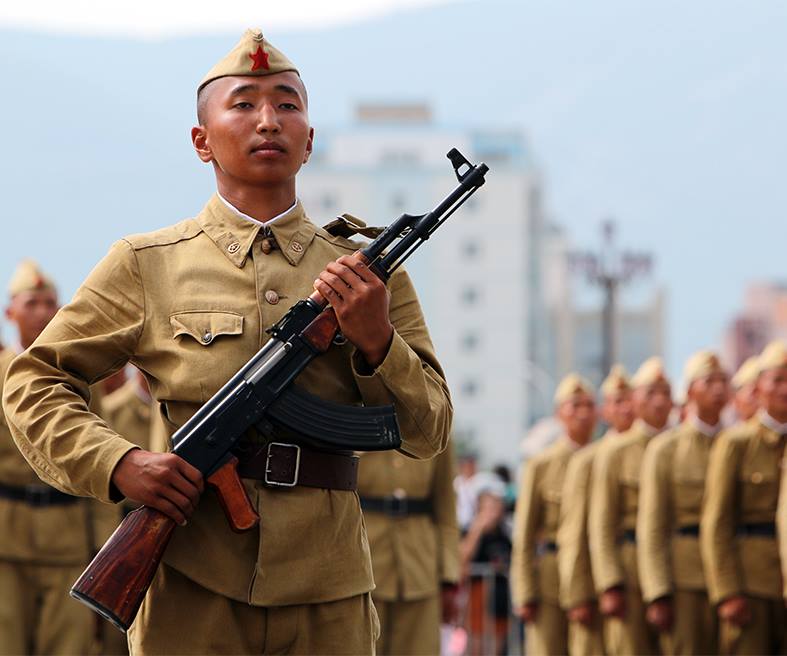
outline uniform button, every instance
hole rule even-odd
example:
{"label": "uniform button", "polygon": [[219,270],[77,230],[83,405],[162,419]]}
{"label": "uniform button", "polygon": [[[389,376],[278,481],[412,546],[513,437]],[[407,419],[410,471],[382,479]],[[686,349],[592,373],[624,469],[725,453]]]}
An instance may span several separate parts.
{"label": "uniform button", "polygon": [[273,290],[269,290],[265,292],[265,298],[268,303],[274,305],[279,302],[280,298],[277,292]]}
{"label": "uniform button", "polygon": [[756,484],[762,483],[763,479],[763,474],[759,472],[754,472],[751,476],[751,481]]}
{"label": "uniform button", "polygon": [[268,254],[273,251],[273,245],[271,241],[271,240],[266,238],[262,240],[261,245],[261,249],[263,253],[267,255]]}
{"label": "uniform button", "polygon": [[214,337],[212,333],[210,331],[206,331],[203,336],[202,339],[203,343],[208,344],[212,342]]}
{"label": "uniform button", "polygon": [[240,244],[237,242],[232,242],[227,248],[228,252],[232,254],[236,253],[240,248]]}
{"label": "uniform button", "polygon": [[407,497],[407,495],[406,491],[402,488],[397,488],[393,490],[392,496],[398,499],[403,499]]}
{"label": "uniform button", "polygon": [[301,243],[297,241],[293,241],[290,245],[290,247],[294,252],[299,253],[303,251],[303,247]]}

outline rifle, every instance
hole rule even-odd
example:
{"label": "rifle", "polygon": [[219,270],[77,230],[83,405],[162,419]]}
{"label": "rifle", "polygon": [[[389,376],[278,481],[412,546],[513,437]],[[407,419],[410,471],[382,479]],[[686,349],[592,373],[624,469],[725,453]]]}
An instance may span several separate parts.
{"label": "rifle", "polygon": [[[238,533],[256,527],[260,518],[251,504],[237,472],[238,458],[232,453],[243,434],[254,425],[266,432],[276,427],[297,433],[298,439],[325,449],[369,451],[399,448],[401,439],[393,406],[355,407],[328,402],[297,388],[292,381],[317,356],[343,340],[334,311],[317,291],[309,297],[294,304],[283,318],[267,331],[272,338],[210,399],[173,435],[173,452],[201,471],[207,482],[214,488],[232,529]],[[159,511],[144,506],[128,514],[75,583],[69,593],[125,632],[132,624],[175,528],[175,522]],[[402,214],[360,252],[366,264],[383,282],[484,183],[488,167],[483,163],[474,166],[455,148],[447,154],[460,184],[430,212],[422,215]]]}

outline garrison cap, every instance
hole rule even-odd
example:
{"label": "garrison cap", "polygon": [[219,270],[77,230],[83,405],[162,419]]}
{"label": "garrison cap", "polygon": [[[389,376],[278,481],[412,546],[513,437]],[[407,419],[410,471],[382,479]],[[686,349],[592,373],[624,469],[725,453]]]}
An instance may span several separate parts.
{"label": "garrison cap", "polygon": [[8,293],[11,298],[23,292],[31,291],[46,290],[57,291],[53,280],[42,271],[36,262],[31,259],[25,259],[19,263],[8,285]]}
{"label": "garrison cap", "polygon": [[743,362],[738,370],[733,377],[731,383],[736,390],[756,382],[760,372],[759,356],[751,356]]}
{"label": "garrison cap", "polygon": [[715,353],[709,350],[701,350],[690,357],[687,361],[684,368],[684,382],[687,387],[691,385],[694,381],[714,373],[721,372],[726,374],[726,371]]}
{"label": "garrison cap", "polygon": [[554,403],[557,406],[568,400],[576,394],[583,393],[593,398],[595,397],[595,392],[590,382],[576,373],[570,373],[561,381],[556,390],[554,397]]}
{"label": "garrison cap", "polygon": [[762,372],[787,365],[787,345],[784,341],[776,340],[767,345],[759,357],[759,371]]}
{"label": "garrison cap", "polygon": [[660,357],[655,356],[646,360],[640,367],[631,380],[631,384],[632,388],[638,388],[652,385],[660,381],[671,384],[665,373],[663,361]]}
{"label": "garrison cap", "polygon": [[216,79],[229,76],[257,76],[270,75],[287,71],[292,71],[298,74],[298,70],[286,56],[263,37],[262,31],[258,29],[248,29],[242,36],[240,40],[230,52],[212,67],[201,81],[198,87],[198,92],[206,85]]}
{"label": "garrison cap", "polygon": [[619,364],[615,364],[611,369],[609,374],[603,382],[601,386],[601,391],[604,396],[611,396],[620,391],[631,390],[631,385],[627,373],[623,365]]}

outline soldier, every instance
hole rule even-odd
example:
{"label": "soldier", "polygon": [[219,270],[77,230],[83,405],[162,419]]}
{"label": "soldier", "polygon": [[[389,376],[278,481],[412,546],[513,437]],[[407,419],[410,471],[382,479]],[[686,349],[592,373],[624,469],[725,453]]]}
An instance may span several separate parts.
{"label": "soldier", "polygon": [[623,366],[615,365],[601,387],[603,396],[602,415],[609,428],[604,436],[580,450],[570,458],[566,471],[560,513],[560,523],[557,535],[561,607],[565,608],[569,623],[568,653],[575,656],[602,654],[604,650],[602,633],[591,569],[587,529],[589,509],[591,505],[591,481],[593,460],[597,451],[629,429],[634,419],[630,385]]}
{"label": "soldier", "polygon": [[592,497],[588,528],[593,579],[599,596],[599,606],[604,619],[604,640],[607,654],[653,654],[658,652],[657,637],[646,623],[636,563],[636,535],[635,530],[639,491],[640,469],[643,454],[650,439],[665,429],[672,408],[671,387],[660,358],[654,357],[645,361],[631,380],[636,421],[626,433],[611,441],[597,453],[593,464]]}
{"label": "soldier", "polygon": [[379,616],[381,631],[376,653],[387,655],[436,654],[440,652],[440,618],[453,619],[456,587],[459,577],[459,555],[456,498],[453,487],[454,470],[453,453],[450,448],[434,458],[424,461],[413,460],[395,452],[364,453],[360,462],[358,488],[365,519],[376,587],[373,593],[373,600]]}
{"label": "soldier", "polygon": [[556,413],[565,431],[564,436],[540,454],[530,459],[526,464],[515,513],[511,570],[512,597],[515,611],[527,623],[526,638],[527,653],[532,656],[542,654],[564,654],[567,650],[567,621],[559,601],[559,590],[556,535],[559,521],[561,495],[567,463],[574,453],[590,442],[595,424],[595,410],[594,391],[589,383],[576,374],[570,374],[558,386],[555,396]]}
{"label": "soldier", "polygon": [[717,652],[717,628],[714,612],[709,603],[699,547],[699,524],[706,472],[712,441],[722,428],[721,414],[729,398],[729,378],[715,353],[701,350],[687,361],[684,374],[687,387],[688,416],[679,426],[654,438],[646,449],[642,464],[640,501],[637,519],[637,558],[643,598],[647,605],[646,618],[659,631],[662,654],[709,654]]}
{"label": "soldier", "polygon": [[[87,653],[92,641],[94,623],[90,612],[80,604],[68,598],[68,589],[87,563],[92,547],[91,532],[92,524],[88,506],[81,500],[42,483],[14,445],[4,415],[0,411],[0,592],[0,654],[66,654]],[[10,303],[6,311],[7,318],[18,327],[18,348],[0,351],[0,383],[4,379],[9,365],[18,352],[29,347],[58,310],[57,292],[53,281],[41,271],[33,261],[26,260],[19,265],[9,285]]]}
{"label": "soldier", "polygon": [[759,359],[760,373],[756,383],[760,409],[755,416],[722,432],[716,440],[710,454],[700,532],[702,556],[711,603],[715,604],[720,622],[719,645],[722,654],[784,654],[785,610],[783,600],[775,522],[782,459],[787,431],[787,344],[777,341],[767,345]]}
{"label": "soldier", "polygon": [[[395,405],[403,439],[401,451],[416,458],[430,458],[446,448],[453,409],[411,281],[400,268],[385,286],[355,254],[358,244],[320,229],[310,221],[296,195],[296,175],[311,153],[314,133],[308,121],[306,89],[294,65],[257,30],[248,30],[234,49],[213,68],[198,86],[198,126],[191,131],[197,157],[213,167],[218,190],[197,217],[149,234],[131,236],[116,243],[37,341],[8,371],[4,403],[15,441],[42,478],[70,492],[115,502],[126,498],[162,511],[179,524],[128,637],[132,653],[373,653],[379,628],[370,593],[374,585],[367,539],[356,490],[357,457],[347,453],[328,453],[271,430],[250,430],[243,440],[240,471],[246,491],[262,518],[259,528],[238,535],[231,531],[215,494],[204,494],[201,472],[172,453],[151,453],[121,437],[85,407],[87,383],[109,376],[130,361],[144,371],[171,434],[247,362],[268,338],[264,328],[280,320],[292,304],[316,290],[334,307],[345,342],[314,361],[298,377],[300,387],[339,404]],[[265,463],[283,450],[297,454],[268,475]]]}
{"label": "soldier", "polygon": [[757,412],[758,406],[758,402],[756,394],[756,384],[759,371],[759,364],[757,356],[753,356],[744,361],[732,379],[732,385],[734,392],[733,403],[736,416],[738,421],[747,421]]}

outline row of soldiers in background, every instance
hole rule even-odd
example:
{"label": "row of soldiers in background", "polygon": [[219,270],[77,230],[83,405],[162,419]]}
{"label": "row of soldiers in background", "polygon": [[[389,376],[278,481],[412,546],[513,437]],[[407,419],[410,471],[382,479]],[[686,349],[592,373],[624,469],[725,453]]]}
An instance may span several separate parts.
{"label": "row of soldiers in background", "polygon": [[780,471],[787,428],[787,345],[775,341],[756,359],[747,362],[732,380],[737,423],[722,431],[722,415],[729,400],[729,378],[715,354],[703,350],[686,363],[687,403],[679,425],[668,427],[673,407],[671,385],[658,358],[647,360],[630,380],[617,367],[602,385],[603,415],[610,429],[600,440],[591,442],[595,421],[595,391],[579,375],[569,375],[556,390],[555,406],[566,435],[526,464],[516,512],[511,578],[514,605],[526,624],[527,654],[785,654],[785,600],[777,539],[777,501],[783,566],[787,567],[787,484],[779,501]]}
{"label": "row of soldiers in background", "polygon": [[[127,654],[125,636],[68,596],[70,587],[130,507],[112,506],[68,495],[41,482],[15,446],[0,410],[0,654]],[[456,596],[460,565],[453,457],[451,448],[432,460],[414,460],[395,452],[364,453],[359,471],[358,487],[364,512],[376,584],[373,596],[381,627],[379,654],[436,654],[440,652],[440,622],[456,620]],[[136,371],[124,382],[121,373],[91,387],[91,408],[117,432],[146,449],[165,451],[169,442],[165,424],[155,409],[143,373]],[[10,301],[7,318],[18,327],[18,346],[0,350],[0,383],[15,355],[31,345],[55,314],[59,305],[55,284],[31,260],[20,264],[9,286]],[[61,443],[68,449],[65,433]]]}

